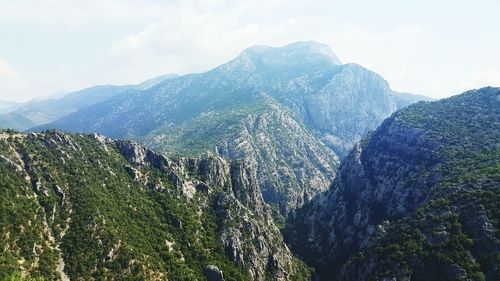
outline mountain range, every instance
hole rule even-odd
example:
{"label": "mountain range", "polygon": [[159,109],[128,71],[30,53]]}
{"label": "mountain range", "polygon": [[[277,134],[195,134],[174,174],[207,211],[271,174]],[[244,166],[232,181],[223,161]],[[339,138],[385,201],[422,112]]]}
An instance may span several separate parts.
{"label": "mountain range", "polygon": [[34,116],[43,116],[35,126],[24,132],[0,129],[0,250],[0,278],[11,280],[199,280],[217,281],[232,280],[346,280],[500,280],[500,89],[487,87],[437,101],[424,97],[393,91],[381,76],[356,64],[342,64],[328,46],[315,42],[297,42],[283,47],[254,46],[245,50],[236,58],[207,72],[179,76],[165,75],[131,86],[98,86],[56,98],[23,104],[6,104],[4,118],[34,120]]}
{"label": "mountain range", "polygon": [[157,151],[173,156],[219,155],[231,159],[244,159],[256,163],[258,176],[264,199],[278,208],[282,215],[310,200],[318,192],[326,190],[334,177],[339,161],[355,143],[397,109],[424,97],[394,92],[382,77],[358,65],[341,63],[328,46],[315,42],[297,42],[281,47],[254,46],[245,50],[236,58],[207,72],[176,77],[161,82],[146,90],[130,90],[99,103],[84,108],[48,124],[32,129],[36,131],[55,128],[71,132],[98,132],[113,138],[136,140]]}
{"label": "mountain range", "polygon": [[70,135],[54,132],[24,134],[1,132],[0,137],[0,184],[2,191],[0,198],[0,227],[2,231],[0,245],[3,251],[0,261],[0,276],[20,271],[27,275],[44,277],[48,280],[93,279],[156,280],[202,280],[207,276],[222,274],[229,280],[307,280],[310,270],[292,255],[283,242],[280,232],[273,222],[270,207],[264,203],[257,184],[255,167],[246,162],[230,162],[218,157],[201,159],[183,158],[171,159],[131,142],[111,140],[101,135]]}
{"label": "mountain range", "polygon": [[0,114],[6,113],[14,110],[18,108],[20,105],[21,104],[13,102],[5,101],[1,101],[0,99]]}
{"label": "mountain range", "polygon": [[290,214],[284,232],[289,249],[284,243],[271,207],[262,198],[255,163],[239,160],[228,161],[218,156],[203,158],[169,158],[129,141],[115,141],[98,134],[72,135],[53,131],[25,134],[4,130],[0,135],[0,210],[1,246],[0,271],[5,276],[26,276],[65,280],[73,279],[222,280],[312,280],[311,273],[315,270],[314,280],[497,280],[500,272],[500,192],[500,122],[500,88],[484,88],[440,101],[418,103],[398,111],[384,121],[380,127],[355,146],[341,164],[335,182],[330,188]]}
{"label": "mountain range", "polygon": [[170,79],[177,76],[173,74],[167,74],[147,80],[137,85],[116,86],[114,85],[104,85],[96,86],[58,96],[32,100],[24,103],[13,103],[0,101],[0,127],[14,129],[23,131],[33,127],[49,123],[75,112],[83,108],[99,103],[130,90],[145,90],[164,80]]}

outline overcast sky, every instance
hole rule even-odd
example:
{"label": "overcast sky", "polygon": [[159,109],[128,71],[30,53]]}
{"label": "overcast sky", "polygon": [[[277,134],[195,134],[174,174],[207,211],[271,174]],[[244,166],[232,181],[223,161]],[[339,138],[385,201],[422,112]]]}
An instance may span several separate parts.
{"label": "overcast sky", "polygon": [[208,70],[236,56],[248,46],[259,44],[278,46],[301,40],[314,40],[328,44],[342,61],[358,63],[380,74],[389,82],[393,89],[440,98],[460,93],[465,90],[489,85],[500,86],[500,0],[430,0],[408,1],[393,0],[321,1],[249,0],[227,1],[206,0],[202,1],[106,0],[46,0],[42,1],[0,0],[0,100],[24,101],[36,97],[51,95],[63,91],[72,91],[98,84],[123,84],[138,83],[149,78],[167,73],[183,74]]}

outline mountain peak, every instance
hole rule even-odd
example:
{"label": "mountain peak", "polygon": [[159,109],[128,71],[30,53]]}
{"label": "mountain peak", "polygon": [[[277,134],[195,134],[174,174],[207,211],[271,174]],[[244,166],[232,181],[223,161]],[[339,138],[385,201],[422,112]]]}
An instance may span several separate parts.
{"label": "mountain peak", "polygon": [[318,57],[324,58],[330,61],[335,64],[341,64],[341,62],[328,45],[324,44],[314,41],[298,41],[284,46],[278,47],[274,47],[263,45],[258,45],[252,46],[244,50],[241,55],[246,54],[253,56],[264,56],[287,57]]}
{"label": "mountain peak", "polygon": [[319,67],[321,68],[331,66],[340,65],[341,63],[337,56],[332,51],[329,46],[313,41],[300,41],[279,47],[274,47],[262,45],[256,45],[246,49],[236,58],[223,66],[224,69],[229,70],[243,69],[249,71],[258,69],[263,70],[278,71],[282,69],[290,70],[291,69],[307,69]]}

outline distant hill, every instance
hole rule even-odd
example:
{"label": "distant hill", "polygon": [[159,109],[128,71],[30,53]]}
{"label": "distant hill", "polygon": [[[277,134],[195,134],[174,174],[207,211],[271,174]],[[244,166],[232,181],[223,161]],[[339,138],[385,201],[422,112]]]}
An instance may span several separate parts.
{"label": "distant hill", "polygon": [[7,101],[1,101],[0,99],[0,114],[7,113],[12,111],[16,109],[20,106],[20,103],[11,102]]}
{"label": "distant hill", "polygon": [[49,123],[75,112],[83,108],[94,105],[131,90],[137,89],[144,90],[149,88],[162,81],[176,77],[174,74],[160,76],[146,81],[138,85],[117,86],[113,85],[106,85],[96,86],[73,92],[55,98],[37,99],[21,104],[14,104],[10,106],[8,111],[2,112],[2,102],[0,102],[0,128],[7,128],[19,130],[26,130],[33,127]]}

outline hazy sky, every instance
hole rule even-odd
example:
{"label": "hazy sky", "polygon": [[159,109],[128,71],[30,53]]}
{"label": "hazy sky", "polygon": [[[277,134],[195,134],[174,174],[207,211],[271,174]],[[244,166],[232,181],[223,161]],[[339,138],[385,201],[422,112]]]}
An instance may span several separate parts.
{"label": "hazy sky", "polygon": [[61,91],[71,91],[97,84],[122,84],[137,83],[160,74],[171,73],[183,74],[208,70],[236,56],[246,47],[258,44],[277,46],[300,40],[314,40],[328,44],[342,61],[358,63],[382,75],[391,85],[393,89],[436,97],[450,96],[465,90],[489,85],[500,86],[500,0],[427,0],[409,1],[393,0],[337,1],[333,0],[317,1],[253,0],[223,1],[210,0],[200,1],[63,0],[26,1],[20,0],[0,0],[0,99],[22,101],[35,97],[51,95]]}

